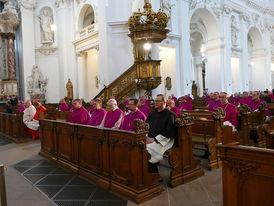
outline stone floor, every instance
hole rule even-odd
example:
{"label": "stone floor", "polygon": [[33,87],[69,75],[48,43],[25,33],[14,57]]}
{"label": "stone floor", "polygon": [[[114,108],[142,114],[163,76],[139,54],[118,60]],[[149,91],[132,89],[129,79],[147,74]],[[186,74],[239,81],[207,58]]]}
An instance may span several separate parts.
{"label": "stone floor", "polygon": [[[38,188],[29,181],[18,171],[14,168],[15,164],[27,159],[39,160],[44,159],[38,155],[40,148],[40,141],[36,141],[22,144],[9,143],[0,146],[0,163],[3,163],[7,167],[6,172],[6,183],[8,206],[47,206],[56,205],[53,201],[37,189]],[[175,188],[170,188],[166,187],[166,181],[169,171],[170,170],[164,167],[160,167],[160,173],[164,178],[163,188],[165,186],[165,191],[159,196],[149,201],[145,202],[142,206],[196,206],[217,206],[222,205],[222,189],[221,168],[213,171],[208,171],[204,169],[206,175],[184,185],[179,186]],[[128,201],[127,205],[132,206],[136,205],[132,202]],[[76,204],[70,203],[64,205],[73,206]],[[112,204],[103,204],[105,205],[116,206]],[[89,205],[96,205],[90,203]]]}

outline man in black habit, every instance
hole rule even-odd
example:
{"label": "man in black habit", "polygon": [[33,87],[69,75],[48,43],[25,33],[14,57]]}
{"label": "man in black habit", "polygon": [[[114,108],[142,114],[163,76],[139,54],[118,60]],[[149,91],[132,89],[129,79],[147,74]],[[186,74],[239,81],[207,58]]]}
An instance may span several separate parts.
{"label": "man in black habit", "polygon": [[149,114],[146,121],[150,126],[147,139],[147,151],[151,154],[151,158],[148,163],[149,167],[149,172],[154,173],[158,173],[158,168],[157,166],[159,162],[163,157],[164,152],[172,147],[177,136],[177,132],[175,124],[176,115],[172,112],[166,108],[166,98],[163,94],[158,94],[155,100],[155,110]]}

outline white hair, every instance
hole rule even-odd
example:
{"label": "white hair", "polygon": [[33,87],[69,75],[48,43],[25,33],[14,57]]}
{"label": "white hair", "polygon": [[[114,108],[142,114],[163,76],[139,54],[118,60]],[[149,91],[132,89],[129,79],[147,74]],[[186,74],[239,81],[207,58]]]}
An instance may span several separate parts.
{"label": "white hair", "polygon": [[111,103],[117,105],[117,101],[114,99],[110,99],[109,98],[108,103]]}

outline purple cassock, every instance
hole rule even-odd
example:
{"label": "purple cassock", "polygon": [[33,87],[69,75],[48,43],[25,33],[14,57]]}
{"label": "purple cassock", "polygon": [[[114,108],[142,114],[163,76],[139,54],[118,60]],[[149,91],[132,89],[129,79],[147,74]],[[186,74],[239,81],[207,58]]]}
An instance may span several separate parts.
{"label": "purple cassock", "polygon": [[175,106],[169,110],[171,111],[177,116],[175,117],[179,117],[181,113],[181,111],[178,107]]}
{"label": "purple cassock", "polygon": [[67,122],[81,124],[86,124],[88,122],[89,118],[89,114],[87,110],[82,106],[80,108],[76,109],[74,109],[72,113],[69,116],[67,120]]}
{"label": "purple cassock", "polygon": [[139,107],[139,110],[146,115],[146,118],[148,116],[151,111],[150,112],[150,108],[146,105],[143,105]]}
{"label": "purple cassock", "polygon": [[240,98],[237,98],[233,97],[230,102],[231,104],[238,105],[240,102]]}
{"label": "purple cassock", "polygon": [[220,100],[216,100],[218,101],[214,100],[209,104],[208,109],[208,110],[213,112],[214,111],[219,107],[221,107],[221,103]]}
{"label": "purple cassock", "polygon": [[259,109],[259,105],[264,102],[268,107],[268,108],[266,112],[266,116],[271,116],[271,114],[268,103],[260,99],[258,100],[260,101],[256,101],[252,100],[248,105],[252,111],[258,110]]}
{"label": "purple cassock", "polygon": [[59,106],[59,110],[62,111],[69,111],[70,110],[69,106],[65,103],[63,103]]}
{"label": "purple cassock", "polygon": [[89,114],[92,114],[95,110],[93,106],[90,106],[88,110]]}
{"label": "purple cassock", "polygon": [[224,122],[227,121],[229,122],[237,128],[238,126],[238,112],[236,106],[234,106],[234,105],[230,103],[225,103],[227,104],[221,105],[221,109],[222,107],[226,113],[226,115],[224,119]]}
{"label": "purple cassock", "polygon": [[193,110],[193,106],[192,106],[191,102],[187,102],[185,103],[181,102],[178,107],[180,110]]}
{"label": "purple cassock", "polygon": [[87,125],[93,126],[97,126],[100,125],[107,112],[102,108],[98,109],[100,110],[94,109],[94,110],[91,115],[90,119],[88,120]]}
{"label": "purple cassock", "polygon": [[177,102],[178,99],[176,97],[172,97],[171,100],[174,100],[172,101]]}
{"label": "purple cassock", "polygon": [[102,125],[106,128],[112,128],[114,127],[116,122],[120,119],[121,115],[123,116],[121,123],[119,126],[120,127],[121,127],[123,123],[124,117],[125,116],[123,111],[121,109],[117,108],[116,110],[107,112],[106,117],[105,115],[104,125]]}
{"label": "purple cassock", "polygon": [[244,104],[249,105],[249,104],[252,100],[252,97],[249,97],[245,98],[241,98],[239,102],[241,103],[239,104],[243,104],[242,105]]}
{"label": "purple cassock", "polygon": [[18,109],[20,112],[24,112],[25,108],[25,106],[23,105],[18,108]]}
{"label": "purple cassock", "polygon": [[69,110],[70,111],[74,111],[74,106],[72,105]]}
{"label": "purple cassock", "polygon": [[189,95],[186,100],[189,102],[191,102],[193,100]]}
{"label": "purple cassock", "polygon": [[144,122],[146,121],[146,117],[145,114],[143,114],[139,109],[135,112],[131,112],[127,115],[126,116],[122,125],[120,128],[122,130],[134,131],[134,120],[136,119],[140,119],[144,121]]}
{"label": "purple cassock", "polygon": [[274,94],[269,94],[268,96],[272,99],[274,99]]}

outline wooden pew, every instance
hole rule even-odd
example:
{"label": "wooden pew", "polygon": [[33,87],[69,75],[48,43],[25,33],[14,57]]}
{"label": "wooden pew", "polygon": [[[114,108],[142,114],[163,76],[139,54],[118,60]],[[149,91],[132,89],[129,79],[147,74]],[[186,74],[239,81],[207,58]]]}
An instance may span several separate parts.
{"label": "wooden pew", "polygon": [[192,134],[192,130],[194,117],[186,113],[182,113],[180,117],[176,119],[176,125],[178,129],[178,146],[173,148],[166,152],[168,156],[168,161],[172,169],[170,174],[170,178],[169,187],[175,187],[182,184],[189,182],[205,174],[204,173],[200,166],[198,161],[193,158],[193,144],[191,136]]}
{"label": "wooden pew", "polygon": [[239,145],[239,143],[233,143],[229,144],[218,144],[217,146],[222,162],[222,169],[223,191],[223,206],[256,206],[260,205],[267,206],[273,206],[274,182],[274,150],[265,149]]}
{"label": "wooden pew", "polygon": [[240,144],[242,145],[246,145],[253,146],[254,142],[251,137],[256,138],[258,142],[258,146],[261,147],[265,147],[266,145],[266,141],[265,137],[262,133],[262,129],[264,122],[265,124],[267,107],[263,102],[262,106],[261,104],[258,111],[251,111],[249,107],[246,105],[242,105],[239,109],[240,118],[239,119],[240,127],[239,125],[240,132],[239,130],[240,138]]}
{"label": "wooden pew", "polygon": [[27,133],[24,129],[25,126],[23,122],[23,113],[17,112],[19,113],[13,114],[1,113],[0,111],[0,132],[6,137],[10,139],[16,143],[20,143],[25,142],[31,140],[31,135]]}
{"label": "wooden pew", "polygon": [[[139,120],[135,121],[135,132],[131,132],[119,130],[108,129],[68,123],[52,120],[40,120],[40,128],[41,150],[39,154],[71,170],[106,189],[110,190],[127,198],[139,204],[161,193],[164,190],[158,185],[159,174],[153,174],[148,172],[148,161],[150,156],[146,148],[146,134],[148,130],[148,125],[143,123]],[[170,186],[173,187],[183,184],[199,177],[204,173],[196,160],[194,160],[192,150],[193,144],[190,136],[193,118],[188,115],[184,115],[176,120],[179,135],[178,140],[178,146],[169,150],[168,159],[172,169],[170,175]]]}
{"label": "wooden pew", "polygon": [[206,105],[207,99],[202,97],[196,97],[198,98],[194,98],[191,102],[191,103],[193,107],[193,109],[206,110],[208,110],[208,106]]}
{"label": "wooden pew", "polygon": [[270,149],[274,149],[274,117],[272,117],[274,116],[270,117],[270,120],[269,118],[265,124],[264,124],[262,128],[263,134],[264,136],[265,134],[266,144],[266,148]]}
{"label": "wooden pew", "polygon": [[41,155],[46,157],[92,181],[104,188],[120,194],[137,203],[141,203],[161,193],[163,189],[158,182],[159,176],[148,172],[148,162],[149,156],[146,147],[146,139],[147,127],[139,128],[138,132],[131,132],[86,126],[45,119],[40,121]]}
{"label": "wooden pew", "polygon": [[212,112],[207,110],[183,110],[182,113],[186,113],[189,114],[194,117],[195,120],[199,120],[202,119],[207,120],[205,119],[210,119],[212,115]]}
{"label": "wooden pew", "polygon": [[[192,127],[192,139],[195,145],[194,149],[205,150],[206,154],[209,154],[207,168],[210,170],[217,168],[221,166],[221,162],[217,156],[216,145],[215,147],[216,144],[221,142],[222,130],[223,120],[225,116],[225,112],[222,108],[218,108],[215,112],[212,113],[212,118],[214,119],[204,120],[200,120],[198,119],[194,120],[194,124]],[[203,147],[205,148],[201,148],[201,146]]]}

